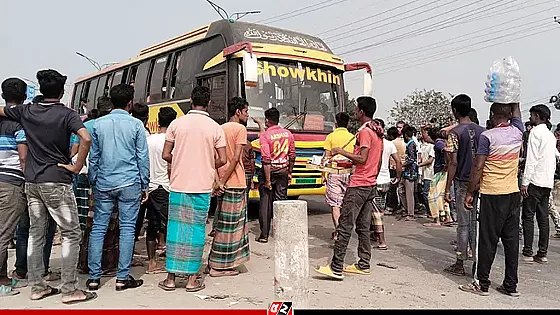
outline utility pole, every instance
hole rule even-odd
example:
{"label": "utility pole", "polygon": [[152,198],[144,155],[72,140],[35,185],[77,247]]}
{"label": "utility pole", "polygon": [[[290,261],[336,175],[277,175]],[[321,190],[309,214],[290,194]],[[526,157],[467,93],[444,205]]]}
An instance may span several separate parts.
{"label": "utility pole", "polygon": [[76,52],[77,55],[85,59],[97,69],[97,71],[101,71],[101,70],[106,68],[115,64],[117,64],[117,62],[106,63],[101,65],[96,61],[79,52]]}
{"label": "utility pole", "polygon": [[223,20],[228,20],[232,23],[248,15],[253,14],[258,14],[262,12],[260,11],[252,11],[236,12],[230,15],[228,13],[225,9],[213,2],[209,0],[206,0],[212,7],[220,16]]}

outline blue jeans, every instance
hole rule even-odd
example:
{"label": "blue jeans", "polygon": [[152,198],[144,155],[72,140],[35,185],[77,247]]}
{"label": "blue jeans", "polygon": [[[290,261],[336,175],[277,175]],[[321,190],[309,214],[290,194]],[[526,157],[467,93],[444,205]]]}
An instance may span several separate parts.
{"label": "blue jeans", "polygon": [[431,182],[431,179],[424,179],[423,182],[423,202],[426,208],[426,212],[429,214],[430,213],[429,200],[429,194]]}
{"label": "blue jeans", "polygon": [[119,224],[120,228],[119,245],[119,260],[118,265],[117,280],[127,280],[129,276],[130,266],[133,254],[135,234],[135,227],[141,201],[141,196],[142,192],[139,184],[133,185],[109,191],[100,191],[94,187],[94,220],[91,232],[88,253],[88,266],[90,270],[89,279],[101,279],[102,269],[101,264],[104,239],[115,204],[117,204],[119,211]]}
{"label": "blue jeans", "polygon": [[[15,270],[19,277],[26,278],[28,270],[27,257],[28,240],[29,236],[30,221],[28,209],[26,208],[25,212],[22,216],[18,223],[16,231],[16,255]],[[45,276],[49,272],[51,252],[57,225],[53,218],[49,215],[48,222],[48,226],[43,254],[43,260],[45,268]]]}

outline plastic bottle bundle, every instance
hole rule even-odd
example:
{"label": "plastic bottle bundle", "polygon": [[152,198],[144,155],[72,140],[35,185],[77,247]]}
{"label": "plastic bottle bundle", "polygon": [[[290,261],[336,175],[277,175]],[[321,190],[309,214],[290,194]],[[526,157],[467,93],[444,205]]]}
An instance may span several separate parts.
{"label": "plastic bottle bundle", "polygon": [[504,104],[515,103],[519,103],[521,91],[521,82],[522,84],[518,63],[510,56],[496,61],[495,61],[490,69],[486,82],[485,97],[485,101],[493,103],[500,103]]}

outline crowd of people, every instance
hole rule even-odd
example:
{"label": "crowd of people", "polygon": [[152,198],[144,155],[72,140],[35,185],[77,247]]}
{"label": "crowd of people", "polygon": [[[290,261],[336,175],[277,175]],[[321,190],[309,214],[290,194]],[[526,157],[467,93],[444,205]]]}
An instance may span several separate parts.
{"label": "crowd of people", "polygon": [[[97,106],[84,121],[76,112],[61,103],[66,77],[54,70],[43,70],[36,73],[42,95],[26,105],[26,83],[16,78],[5,79],[1,87],[6,106],[0,109],[0,233],[0,296],[18,295],[18,289],[30,284],[32,301],[60,294],[65,305],[95,300],[102,276],[116,275],[116,291],[142,287],[143,281],[130,275],[136,245],[146,219],[147,274],[167,273],[167,277],[157,284],[164,291],[176,291],[176,277],[187,276],[186,292],[198,292],[206,287],[199,273],[202,269],[209,209],[214,198],[217,202],[211,233],[212,243],[204,272],[212,277],[236,276],[250,257],[247,207],[249,192],[254,187],[255,153],[247,140],[248,104],[244,98],[234,97],[227,104],[229,121],[221,126],[209,116],[210,90],[202,86],[193,87],[190,112],[181,116],[170,106],[159,107],[157,132],[150,134],[146,127],[149,109],[145,104],[133,103],[134,86],[118,84],[97,100]],[[560,124],[555,134],[551,133],[550,110],[546,105],[532,106],[530,121],[523,126],[519,104],[492,104],[487,129],[480,126],[469,96],[462,94],[454,97],[450,105],[457,122],[442,127],[434,120],[416,128],[401,121],[387,129],[383,120],[374,117],[378,105],[372,97],[358,97],[355,118],[361,125],[356,135],[347,130],[351,117],[343,111],[336,115],[336,128],[325,140],[325,160],[334,162],[353,171],[325,174],[326,202],[332,208],[334,251],[331,263],[315,270],[323,275],[341,281],[346,273],[370,275],[371,249],[388,250],[383,219],[385,215],[399,215],[407,222],[423,216],[433,219],[425,227],[457,226],[456,262],[443,271],[459,276],[465,276],[465,261],[473,260],[473,283],[461,286],[461,290],[488,296],[490,272],[499,240],[503,244],[506,263],[504,283],[497,289],[502,293],[517,297],[519,239],[524,241],[522,254],[526,262],[547,263],[548,233],[548,214],[553,217],[557,233],[552,236],[560,239],[560,217],[556,211],[552,188],[560,186],[555,170],[560,142]],[[267,243],[270,234],[273,202],[286,199],[296,156],[294,138],[291,132],[279,125],[280,113],[275,107],[265,111],[265,122],[252,118],[258,124],[262,167],[258,175],[260,201],[258,242]],[[62,273],[50,272],[49,264],[53,239],[57,226],[62,236]],[[358,234],[358,262],[345,267],[343,263],[353,228]],[[16,269],[8,277],[7,254],[16,233]],[[78,288],[78,272],[88,273],[87,292]],[[536,215],[539,231],[538,252],[533,253],[534,219]],[[50,286],[49,282],[61,279],[61,289]],[[165,267],[159,263],[158,256],[165,256]]]}
{"label": "crowd of people", "polygon": [[[332,207],[334,251],[330,265],[317,267],[315,271],[329,278],[342,280],[345,273],[370,275],[371,242],[376,243],[374,248],[385,251],[388,247],[383,222],[383,215],[399,215],[404,221],[413,221],[422,217],[433,220],[423,225],[430,228],[456,226],[456,238],[451,243],[456,249],[456,262],[442,271],[458,276],[465,276],[465,261],[472,260],[473,283],[460,286],[461,290],[485,296],[489,294],[489,276],[499,240],[503,244],[505,255],[505,280],[497,291],[512,296],[519,296],[517,289],[518,277],[519,241],[523,240],[522,257],[525,262],[547,263],[547,252],[549,237],[549,214],[552,218],[557,232],[551,238],[559,238],[559,217],[555,203],[560,201],[557,167],[560,145],[560,123],[554,135],[551,130],[551,111],[547,105],[535,105],[530,110],[530,120],[523,126],[519,104],[492,104],[486,129],[480,125],[469,95],[461,94],[452,98],[451,109],[456,121],[439,127],[435,119],[419,127],[420,131],[401,120],[385,131],[384,121],[374,117],[376,101],[365,96],[357,99],[356,118],[363,124],[355,136],[347,130],[350,116],[340,112],[336,117],[337,128],[325,141],[325,157],[330,161],[352,161],[348,168],[355,167],[352,176],[331,172],[326,176],[326,203]],[[358,236],[358,263],[344,267],[343,262],[351,233],[354,228]],[[534,221],[536,215],[539,232],[538,251],[533,253]],[[558,189],[552,194],[555,184]]]}
{"label": "crowd of people", "polygon": [[[209,115],[210,89],[200,86],[194,87],[191,97],[191,110],[181,118],[171,106],[160,107],[158,114],[158,131],[152,135],[147,128],[148,106],[133,102],[134,90],[132,85],[118,84],[97,100],[97,108],[90,111],[84,122],[76,112],[61,103],[66,77],[54,70],[42,70],[37,73],[41,96],[26,104],[26,83],[18,78],[8,78],[2,84],[2,95],[7,105],[0,109],[0,127],[2,144],[0,154],[0,218],[3,222],[0,232],[0,296],[16,296],[20,288],[31,285],[31,300],[39,300],[61,294],[64,305],[94,300],[102,277],[116,275],[116,291],[142,287],[143,281],[130,276],[130,267],[139,264],[133,260],[135,245],[147,219],[146,246],[148,257],[147,274],[168,273],[158,286],[165,291],[174,291],[176,276],[187,276],[186,292],[195,292],[206,288],[199,274],[202,264],[209,210],[212,198],[218,200],[211,233],[213,239],[205,272],[212,277],[235,276],[240,272],[236,269],[250,258],[247,207],[249,191],[253,186],[255,153],[247,141],[248,102],[237,96],[228,102],[229,121],[220,126]],[[267,243],[270,231],[273,201],[287,199],[287,190],[295,160],[295,148],[293,134],[279,126],[279,112],[275,107],[265,111],[265,127],[257,117],[252,119],[259,125],[263,169],[259,174],[261,201],[259,242]],[[49,268],[53,239],[57,226],[62,236],[62,273],[52,273]],[[17,228],[15,269],[9,278],[7,271],[7,252]],[[78,272],[89,274],[85,291],[78,288]],[[47,283],[60,279],[63,285],[58,290]],[[166,261],[164,267],[158,261],[158,249]]]}

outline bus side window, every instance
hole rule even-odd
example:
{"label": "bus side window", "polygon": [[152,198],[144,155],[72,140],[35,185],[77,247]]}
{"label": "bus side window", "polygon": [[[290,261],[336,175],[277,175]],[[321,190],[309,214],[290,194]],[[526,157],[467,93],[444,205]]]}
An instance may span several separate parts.
{"label": "bus side window", "polygon": [[99,78],[99,80],[94,100],[88,104],[94,106],[91,108],[97,108],[97,101],[99,97],[103,96],[106,90],[106,86],[108,77],[107,76],[103,76]]}
{"label": "bus side window", "polygon": [[153,73],[154,68],[156,60],[154,59],[152,59],[149,63],[149,69],[148,74],[146,78],[146,89],[145,93],[146,95],[145,102],[150,104],[151,100],[150,94],[151,90],[151,80]]}
{"label": "bus side window", "polygon": [[[88,104],[87,98],[88,96],[91,85],[91,80],[86,82],[81,94],[80,99],[80,104],[78,113],[83,114],[84,114],[87,108]],[[86,108],[86,109],[84,108],[85,106]]]}
{"label": "bus side window", "polygon": [[110,88],[112,87],[112,83],[115,77],[115,72],[108,74],[107,84],[106,82],[104,89],[103,96],[108,96],[109,94]]}
{"label": "bus side window", "polygon": [[87,111],[91,110],[91,109],[95,108],[94,106],[96,99],[96,93],[99,80],[99,78],[96,78],[91,81],[91,83],[87,97]]}
{"label": "bus side window", "polygon": [[172,70],[170,83],[169,88],[169,94],[168,92],[169,99],[174,99],[175,97],[175,93],[177,81],[177,75],[181,65],[181,60],[182,52],[176,52],[174,56],[173,68]]}
{"label": "bus side window", "polygon": [[147,91],[146,89],[148,81],[148,76],[151,64],[151,61],[148,60],[139,65],[136,72],[133,77],[131,73],[131,78],[134,78],[128,83],[134,86],[135,93],[134,96],[134,102],[146,102],[146,97]]}
{"label": "bus side window", "polygon": [[166,78],[168,74],[170,56],[165,56],[156,59],[153,63],[150,80],[148,92],[149,102],[153,103],[165,99],[165,92],[167,88],[167,82]]}
{"label": "bus side window", "polygon": [[82,83],[80,83],[75,86],[72,104],[72,108],[78,112],[80,112],[80,103],[82,92],[84,85],[83,81]]}
{"label": "bus side window", "polygon": [[[137,74],[138,68],[140,66],[136,65],[131,67],[130,76],[131,77],[128,77],[124,83],[129,84],[134,87]],[[125,78],[127,77],[125,76],[124,76]]]}
{"label": "bus side window", "polygon": [[210,77],[206,77],[198,80],[198,84],[210,88],[211,96],[211,103],[208,109],[209,116],[221,124],[225,123],[227,119],[226,114],[227,110],[226,87],[226,77],[225,72],[224,74],[220,74]]}

